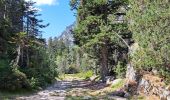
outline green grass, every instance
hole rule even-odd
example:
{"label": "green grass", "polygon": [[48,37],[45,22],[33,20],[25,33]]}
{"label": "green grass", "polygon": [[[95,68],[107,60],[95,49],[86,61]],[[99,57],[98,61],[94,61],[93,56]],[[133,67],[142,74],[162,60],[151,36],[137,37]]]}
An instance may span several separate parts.
{"label": "green grass", "polygon": [[88,79],[89,78],[93,76],[93,72],[89,70],[90,71],[84,72],[82,72],[74,75],[80,78]]}
{"label": "green grass", "polygon": [[142,96],[138,96],[138,100],[144,100],[146,99]]}
{"label": "green grass", "polygon": [[133,96],[129,99],[132,100],[145,100],[147,99],[143,96],[139,96],[141,95],[137,96]]}
{"label": "green grass", "polygon": [[124,86],[125,80],[122,79],[122,80],[117,83],[118,84],[112,85],[113,90],[116,90],[122,88]]}
{"label": "green grass", "polygon": [[88,70],[90,71],[84,72],[73,74],[65,74],[61,75],[57,78],[55,79],[59,80],[63,80],[68,76],[73,77],[77,78],[75,77],[82,79],[89,79],[92,75],[93,77],[93,71],[92,71]]}

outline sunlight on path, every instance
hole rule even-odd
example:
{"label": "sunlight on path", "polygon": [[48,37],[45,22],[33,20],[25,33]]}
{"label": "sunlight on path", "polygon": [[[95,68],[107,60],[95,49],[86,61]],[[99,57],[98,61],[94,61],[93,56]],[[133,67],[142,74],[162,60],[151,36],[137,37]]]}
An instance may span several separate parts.
{"label": "sunlight on path", "polygon": [[[16,99],[19,100],[113,100],[113,98],[109,98],[108,94],[109,95],[113,90],[111,87],[103,83],[93,83],[90,81],[84,80],[80,78],[69,75],[69,76],[64,77],[64,80],[57,81],[55,84],[49,87],[44,90],[32,95],[28,96],[17,97]],[[125,99],[118,99],[121,100],[127,100]]]}

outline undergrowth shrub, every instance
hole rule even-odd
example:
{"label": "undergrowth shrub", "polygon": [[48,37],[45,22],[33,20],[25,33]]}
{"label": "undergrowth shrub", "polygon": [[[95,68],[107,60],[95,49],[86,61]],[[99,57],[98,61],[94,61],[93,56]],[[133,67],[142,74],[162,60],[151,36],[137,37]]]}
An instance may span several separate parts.
{"label": "undergrowth shrub", "polygon": [[1,75],[0,80],[0,89],[5,89],[11,91],[17,90],[25,88],[26,89],[27,87],[27,90],[30,86],[28,81],[26,75],[18,70],[16,70],[9,68],[7,68],[2,71],[1,69],[0,77]]}
{"label": "undergrowth shrub", "polygon": [[126,73],[126,68],[125,64],[121,63],[123,62],[117,62],[119,63],[115,66],[114,71],[116,73],[116,77],[119,78],[124,78]]}
{"label": "undergrowth shrub", "polygon": [[91,70],[89,70],[85,72],[82,72],[75,74],[76,76],[81,78],[88,79],[93,76],[93,71]]}
{"label": "undergrowth shrub", "polygon": [[150,71],[153,69],[155,69],[159,71],[159,73],[165,80],[170,82],[169,72],[170,52],[170,42],[169,44],[170,36],[169,38],[170,30],[170,10],[169,1],[165,0],[143,0],[145,1],[139,0],[129,0],[130,8],[132,8],[128,10],[127,17],[130,23],[129,26],[129,30],[133,33],[133,37],[134,41],[139,45],[138,49],[133,55],[131,60],[137,70],[145,70]]}
{"label": "undergrowth shrub", "polygon": [[70,65],[66,72],[66,74],[72,74],[79,73],[80,69],[75,66],[75,64],[71,65]]}

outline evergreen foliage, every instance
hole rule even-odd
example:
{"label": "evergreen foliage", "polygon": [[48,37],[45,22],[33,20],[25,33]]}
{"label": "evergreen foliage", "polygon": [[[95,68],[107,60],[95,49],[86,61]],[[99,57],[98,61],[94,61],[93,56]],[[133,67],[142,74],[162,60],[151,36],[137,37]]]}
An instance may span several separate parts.
{"label": "evergreen foliage", "polygon": [[49,59],[49,55],[47,52],[46,46],[45,39],[41,38],[41,33],[39,30],[40,28],[44,28],[49,25],[43,25],[41,24],[42,20],[37,19],[37,16],[39,16],[38,11],[34,6],[35,3],[31,1],[26,2],[23,0],[1,0],[0,3],[0,89],[14,90],[23,89],[32,89],[45,86],[47,84],[51,83],[57,75],[56,68],[56,64],[55,66],[54,61]]}
{"label": "evergreen foliage", "polygon": [[124,18],[126,14],[127,0],[110,0],[112,1],[106,0],[71,0],[70,4],[72,8],[74,8],[77,12],[77,25],[74,30],[74,33],[75,43],[80,46],[86,49],[86,52],[92,57],[96,59],[97,59],[95,64],[100,66],[100,73],[103,81],[105,81],[105,76],[109,75],[113,70],[113,66],[116,66],[118,63],[118,61],[125,63],[127,63],[127,54],[129,46],[131,42],[130,40],[132,35],[131,35],[130,31],[128,31],[127,23]]}
{"label": "evergreen foliage", "polygon": [[131,58],[133,63],[137,69],[143,69],[149,71],[152,69],[155,69],[159,71],[161,75],[165,77],[165,78],[169,77],[169,60],[170,54],[169,50],[170,48],[169,41],[170,25],[169,27],[170,13],[170,2],[167,0],[158,0],[154,1],[144,0],[136,0],[138,1],[133,0],[129,0],[130,2],[130,9],[128,12],[128,18],[130,23],[129,27],[130,29],[133,33],[133,37],[136,43],[138,43],[139,47],[137,51],[133,54]]}

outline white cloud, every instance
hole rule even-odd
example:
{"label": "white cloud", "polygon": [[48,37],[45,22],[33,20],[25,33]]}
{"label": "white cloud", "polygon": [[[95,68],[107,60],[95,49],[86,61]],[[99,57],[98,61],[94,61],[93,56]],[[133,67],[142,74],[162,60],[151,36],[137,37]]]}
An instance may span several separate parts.
{"label": "white cloud", "polygon": [[[58,3],[59,5],[58,0],[31,0],[33,1],[37,3],[35,4],[39,6],[44,5],[56,5],[57,4],[58,6]],[[30,0],[26,0],[26,1],[30,1]]]}

